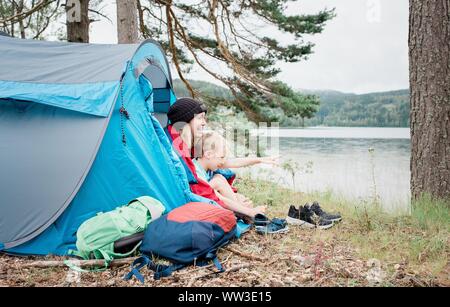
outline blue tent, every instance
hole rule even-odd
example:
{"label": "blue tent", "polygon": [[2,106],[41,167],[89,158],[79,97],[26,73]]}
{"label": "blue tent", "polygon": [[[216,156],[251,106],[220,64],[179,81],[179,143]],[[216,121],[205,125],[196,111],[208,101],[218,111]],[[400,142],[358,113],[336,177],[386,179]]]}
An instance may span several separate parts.
{"label": "blue tent", "polygon": [[149,39],[138,45],[101,45],[49,42],[18,39],[0,36],[0,250],[13,254],[62,255],[75,246],[76,232],[81,223],[99,212],[111,210],[138,196],[147,195],[157,198],[170,210],[187,202],[203,200],[190,191],[185,171],[178,156],[174,152],[163,130],[166,124],[168,108],[176,99],[171,87],[172,81],[168,62],[159,44]]}

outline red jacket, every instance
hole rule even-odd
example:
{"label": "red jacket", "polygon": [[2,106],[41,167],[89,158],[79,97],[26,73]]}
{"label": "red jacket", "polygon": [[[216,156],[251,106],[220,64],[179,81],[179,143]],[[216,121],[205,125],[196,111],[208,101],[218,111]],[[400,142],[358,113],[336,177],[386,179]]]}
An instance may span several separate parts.
{"label": "red jacket", "polygon": [[210,199],[216,202],[221,206],[228,209],[224,202],[218,198],[215,192],[207,182],[198,177],[191,156],[191,152],[188,146],[184,142],[181,138],[178,132],[170,125],[166,128],[172,139],[172,144],[175,149],[179,154],[187,166],[197,182],[191,182],[189,183],[191,191],[196,194],[203,197]]}

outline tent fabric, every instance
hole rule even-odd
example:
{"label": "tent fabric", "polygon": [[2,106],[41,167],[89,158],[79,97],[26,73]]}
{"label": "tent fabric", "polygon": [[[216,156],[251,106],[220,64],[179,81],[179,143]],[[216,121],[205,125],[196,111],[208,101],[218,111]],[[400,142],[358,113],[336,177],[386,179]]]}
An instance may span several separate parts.
{"label": "tent fabric", "polygon": [[0,81],[0,98],[17,100],[27,102],[33,102],[62,108],[83,113],[104,117],[109,115],[111,108],[115,101],[119,85],[118,81],[103,82],[95,83],[63,84],[29,83],[13,81]]}
{"label": "tent fabric", "polygon": [[[0,245],[7,253],[27,255],[66,254],[68,250],[75,248],[76,232],[81,223],[100,212],[109,211],[139,196],[147,195],[160,200],[169,211],[183,204],[194,201],[211,201],[191,192],[186,173],[178,156],[174,151],[160,123],[153,114],[156,91],[151,82],[156,79],[162,105],[169,106],[177,99],[171,88],[170,68],[160,46],[150,39],[138,45],[97,45],[45,42],[5,38],[0,40],[0,94],[0,168]],[[147,83],[139,82],[140,74],[135,75],[138,64],[147,59],[157,61],[162,75],[157,75],[157,70],[146,74]],[[25,54],[34,58],[20,61]],[[165,84],[160,82],[161,78],[169,79]]]}
{"label": "tent fabric", "polygon": [[131,45],[121,44],[117,45],[99,44],[67,43],[60,43],[15,38],[0,36],[0,49],[1,59],[0,80],[40,83],[86,83],[112,81],[117,81],[125,67],[126,63],[133,55],[139,45],[135,44]]}
{"label": "tent fabric", "polygon": [[15,245],[27,240],[29,236],[42,231],[53,222],[52,217],[61,213],[75,195],[93,160],[103,132],[107,125],[107,118],[88,116],[67,110],[29,102],[0,100],[0,163],[2,171],[0,175],[0,201],[1,207],[0,224],[1,242],[9,242],[7,246]]}

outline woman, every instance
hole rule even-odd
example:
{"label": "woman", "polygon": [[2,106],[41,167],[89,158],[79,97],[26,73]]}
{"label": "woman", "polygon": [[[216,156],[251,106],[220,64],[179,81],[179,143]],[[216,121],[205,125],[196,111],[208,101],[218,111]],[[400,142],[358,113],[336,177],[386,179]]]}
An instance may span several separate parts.
{"label": "woman", "polygon": [[[190,187],[192,192],[200,196],[213,200],[223,207],[231,210],[236,213],[245,215],[252,218],[259,213],[264,213],[265,207],[260,207],[254,208],[250,200],[237,192],[236,197],[233,201],[221,199],[215,192],[208,182],[199,177],[192,159],[194,157],[198,157],[202,152],[196,153],[194,149],[197,142],[201,139],[207,123],[206,118],[207,109],[203,104],[191,98],[180,98],[171,106],[168,112],[169,125],[166,132],[173,141],[173,146],[182,158],[188,176]],[[227,181],[231,185],[235,174],[228,170],[226,173],[233,174],[226,179],[221,175],[215,175],[223,181]]]}

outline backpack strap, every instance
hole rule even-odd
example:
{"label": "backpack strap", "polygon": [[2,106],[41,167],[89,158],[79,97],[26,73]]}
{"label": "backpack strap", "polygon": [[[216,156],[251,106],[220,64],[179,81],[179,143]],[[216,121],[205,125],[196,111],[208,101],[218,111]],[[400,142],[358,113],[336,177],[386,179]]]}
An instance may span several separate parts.
{"label": "backpack strap", "polygon": [[151,219],[154,220],[160,217],[164,213],[165,209],[165,208],[162,204],[162,203],[155,199],[148,196],[142,196],[128,202],[128,205],[134,202],[138,202],[144,206],[148,209],[151,215]]}
{"label": "backpack strap", "polygon": [[[74,263],[74,262],[70,260],[66,260],[65,259],[64,264],[71,269],[78,272],[98,272],[105,271],[109,267],[111,262],[116,258],[123,258],[129,256],[134,253],[135,253],[138,248],[141,244],[143,242],[138,242],[137,244],[130,252],[126,253],[109,253],[105,251],[102,249],[98,249],[97,252],[99,252],[104,260],[104,266],[99,268],[93,269],[83,269],[75,264]],[[74,250],[69,250],[69,255],[81,257],[82,255],[78,251]]]}
{"label": "backpack strap", "polygon": [[[99,268],[93,269],[83,269],[75,264],[72,260],[66,260],[65,259],[64,264],[71,269],[78,272],[101,272],[106,270],[113,259],[109,254],[101,250],[98,251],[102,254],[102,255],[104,259],[104,266]],[[76,251],[71,253],[72,255],[76,255]]]}
{"label": "backpack strap", "polygon": [[[144,278],[140,272],[141,269],[146,266],[151,270],[154,271],[154,279],[158,280],[163,277],[168,277],[175,271],[179,270],[187,266],[187,264],[179,263],[168,265],[157,264],[153,261],[147,256],[143,255],[135,260],[132,264],[130,272],[125,275],[123,279],[126,280],[130,280],[134,275],[142,283],[144,283]],[[218,270],[218,272],[214,272],[210,274],[224,273],[225,271],[216,254],[216,250],[212,250],[205,256],[204,261],[198,262],[197,265],[202,266],[207,265],[208,261],[211,260]]]}
{"label": "backpack strap", "polygon": [[144,255],[134,261],[131,266],[132,267],[131,271],[124,276],[124,280],[130,280],[134,275],[142,283],[144,283],[144,278],[140,272],[140,271],[145,265],[151,270],[155,272],[154,275],[154,280],[158,280],[163,277],[167,277],[171,275],[175,271],[186,267],[186,264],[177,264],[167,265],[155,264],[150,258]]}
{"label": "backpack strap", "polygon": [[123,279],[125,280],[129,280],[134,276],[142,283],[144,283],[144,278],[140,272],[139,271],[151,261],[148,257],[144,255],[134,260],[131,266],[131,271],[125,275]]}
{"label": "backpack strap", "polygon": [[225,272],[225,270],[219,260],[216,254],[216,250],[212,250],[214,251],[210,251],[205,257],[205,260],[211,260],[216,267],[219,271],[214,273],[220,273]]}
{"label": "backpack strap", "polygon": [[219,271],[219,273],[225,272],[225,270],[219,260],[217,256],[212,259],[212,260],[214,264]]}
{"label": "backpack strap", "polygon": [[[128,252],[125,253],[109,252],[109,255],[113,258],[123,258],[128,257],[137,252],[137,249],[141,246],[142,242],[142,240],[137,243],[136,244],[133,248],[133,249]],[[102,253],[102,256],[106,259],[103,251],[102,250],[98,250]]]}
{"label": "backpack strap", "polygon": [[187,266],[186,264],[180,264],[182,263],[168,265],[164,265],[156,264],[152,261],[153,262],[149,263],[148,267],[154,271],[154,280],[158,280],[163,277],[167,277],[171,275],[173,272],[181,269]]}

